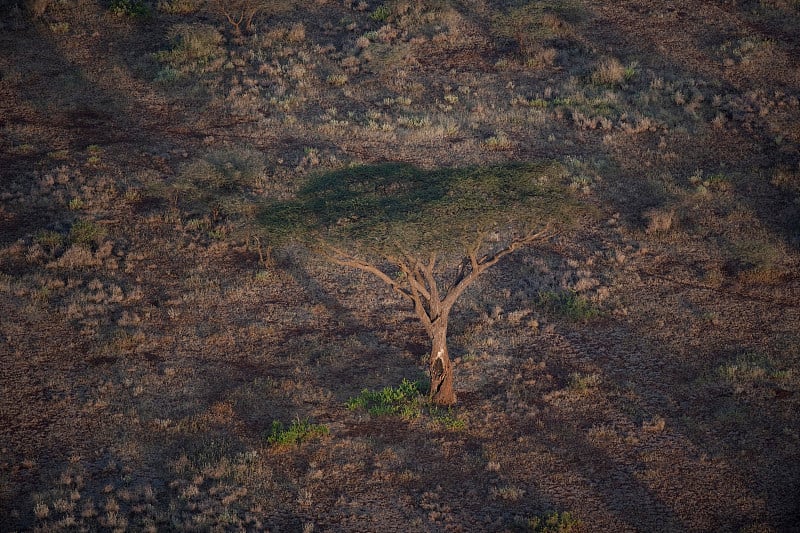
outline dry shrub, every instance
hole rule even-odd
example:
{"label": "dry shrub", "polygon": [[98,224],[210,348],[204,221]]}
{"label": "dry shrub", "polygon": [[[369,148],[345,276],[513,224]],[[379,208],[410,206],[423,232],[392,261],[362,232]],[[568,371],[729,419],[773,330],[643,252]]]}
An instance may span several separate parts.
{"label": "dry shrub", "polygon": [[592,82],[599,85],[620,85],[626,80],[626,69],[618,59],[614,58],[605,58],[599,62],[591,76]]}
{"label": "dry shrub", "polygon": [[88,267],[95,267],[101,265],[101,260],[96,257],[88,247],[82,244],[74,244],[64,252],[64,254],[56,261],[48,265],[50,267],[69,269],[78,269]]}
{"label": "dry shrub", "polygon": [[667,232],[672,228],[676,221],[676,214],[674,210],[670,209],[652,209],[644,212],[644,217],[647,221],[646,232],[648,234],[663,233]]}
{"label": "dry shrub", "polygon": [[193,13],[199,10],[202,4],[202,0],[163,0],[158,3],[158,10],[164,13],[182,15]]}
{"label": "dry shrub", "polygon": [[24,5],[26,9],[34,18],[38,18],[43,16],[50,4],[50,0],[25,0]]}
{"label": "dry shrub", "polygon": [[301,22],[296,22],[289,31],[287,35],[288,41],[298,43],[304,41],[306,38],[306,30],[305,25]]}
{"label": "dry shrub", "polygon": [[208,0],[209,9],[231,24],[236,35],[242,34],[242,25],[245,31],[251,31],[254,17],[266,8],[265,2],[258,0]]}
{"label": "dry shrub", "polygon": [[191,24],[181,23],[173,26],[167,34],[172,44],[172,49],[158,52],[153,56],[165,66],[156,79],[162,82],[170,82],[194,74],[200,74],[217,70],[223,64],[223,37],[216,28],[205,24]]}
{"label": "dry shrub", "polygon": [[558,53],[555,48],[548,47],[540,50],[535,53],[532,58],[527,61],[527,66],[531,68],[544,68],[554,66]]}

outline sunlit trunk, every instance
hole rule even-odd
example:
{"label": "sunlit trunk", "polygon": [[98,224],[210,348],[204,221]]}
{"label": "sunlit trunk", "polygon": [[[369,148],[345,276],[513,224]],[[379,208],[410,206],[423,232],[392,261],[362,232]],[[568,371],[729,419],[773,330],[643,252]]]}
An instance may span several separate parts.
{"label": "sunlit trunk", "polygon": [[430,397],[434,403],[442,405],[452,405],[457,401],[453,389],[453,382],[452,369],[447,347],[447,319],[443,318],[433,325],[432,340],[432,349],[429,363],[431,383]]}

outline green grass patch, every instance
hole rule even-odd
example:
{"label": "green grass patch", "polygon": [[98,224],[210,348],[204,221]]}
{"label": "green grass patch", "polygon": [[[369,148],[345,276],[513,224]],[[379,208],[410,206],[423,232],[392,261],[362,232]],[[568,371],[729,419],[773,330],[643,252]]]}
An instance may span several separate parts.
{"label": "green grass patch", "polygon": [[429,413],[432,419],[438,424],[452,431],[458,431],[466,428],[466,422],[462,419],[460,419],[452,407],[446,409],[435,406],[430,406]]}
{"label": "green grass patch", "polygon": [[106,229],[91,220],[78,220],[73,224],[69,234],[69,241],[74,244],[79,244],[89,246],[98,245],[106,235]]}
{"label": "green grass patch", "polygon": [[151,9],[146,3],[141,0],[112,0],[110,7],[110,11],[115,15],[120,16],[135,17],[148,17],[151,13]]}
{"label": "green grass patch", "polygon": [[401,383],[396,387],[387,386],[377,391],[371,391],[365,388],[358,396],[348,399],[345,406],[351,410],[364,410],[373,416],[397,416],[405,420],[415,419],[425,414],[429,416],[431,421],[449,430],[456,431],[465,429],[467,423],[458,417],[457,412],[452,408],[444,408],[431,404],[428,400],[426,387],[420,382],[403,379]]}
{"label": "green grass patch", "polygon": [[550,312],[577,322],[585,322],[599,317],[603,314],[598,307],[586,297],[579,295],[573,291],[557,290],[559,291],[541,291],[537,298],[537,304],[546,310]]}
{"label": "green grass patch", "polygon": [[358,396],[349,399],[346,403],[347,408],[351,410],[364,409],[372,416],[396,415],[406,419],[418,418],[422,411],[423,395],[420,382],[403,379],[401,383],[396,387],[387,386],[379,391],[371,391],[365,388]]}
{"label": "green grass patch", "polygon": [[533,532],[540,533],[568,533],[583,524],[580,520],[574,518],[570,512],[552,512],[544,515],[534,517],[528,520],[528,529]]}
{"label": "green grass patch", "polygon": [[294,446],[311,439],[329,434],[328,426],[311,423],[308,419],[301,420],[296,418],[287,428],[281,421],[273,421],[270,431],[266,436],[266,440],[269,445],[280,447]]}
{"label": "green grass patch", "polygon": [[717,370],[718,376],[729,383],[736,384],[740,384],[751,383],[766,380],[779,380],[787,377],[791,375],[791,370],[778,370],[767,357],[757,353],[748,352],[737,356],[735,360],[720,366]]}
{"label": "green grass patch", "polygon": [[64,236],[57,232],[49,230],[45,230],[36,235],[35,242],[43,247],[53,253],[64,245]]}

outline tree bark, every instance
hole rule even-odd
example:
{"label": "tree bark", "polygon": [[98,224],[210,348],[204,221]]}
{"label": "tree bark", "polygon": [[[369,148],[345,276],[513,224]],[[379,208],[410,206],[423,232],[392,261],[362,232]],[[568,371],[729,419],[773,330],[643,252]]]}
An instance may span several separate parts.
{"label": "tree bark", "polygon": [[440,405],[452,405],[456,403],[456,397],[453,388],[453,382],[452,367],[447,346],[447,318],[442,318],[433,326],[432,339],[432,348],[429,363],[429,367],[431,383],[430,388],[430,397],[433,402]]}

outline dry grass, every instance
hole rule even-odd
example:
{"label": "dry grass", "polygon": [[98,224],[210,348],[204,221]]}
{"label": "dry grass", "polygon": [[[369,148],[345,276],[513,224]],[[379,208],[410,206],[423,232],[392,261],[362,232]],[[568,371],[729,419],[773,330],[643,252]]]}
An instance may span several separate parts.
{"label": "dry grass", "polygon": [[[798,522],[799,281],[800,115],[795,1],[750,2],[747,8],[693,0],[676,10],[657,2],[539,2],[508,8],[486,2],[343,2],[271,3],[242,35],[194,1],[159,2],[147,20],[114,16],[100,5],[26,1],[26,9],[0,7],[0,182],[0,530],[190,530],[233,529],[310,531],[457,530],[501,531],[569,527],[574,531],[791,531]],[[556,179],[592,206],[596,221],[510,257],[466,293],[450,321],[458,405],[451,412],[427,411],[416,417],[376,416],[344,405],[359,392],[424,379],[425,335],[402,302],[369,277],[335,268],[304,247],[273,247],[257,225],[263,204],[292,198],[309,176],[358,164],[398,161],[429,168],[555,159],[567,170]],[[329,433],[288,446],[271,445],[273,422],[314,421]]]}

